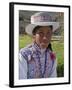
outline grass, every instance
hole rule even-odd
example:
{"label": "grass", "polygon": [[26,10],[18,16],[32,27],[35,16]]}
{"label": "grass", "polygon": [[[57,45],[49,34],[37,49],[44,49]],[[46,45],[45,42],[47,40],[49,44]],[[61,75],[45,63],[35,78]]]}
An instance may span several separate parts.
{"label": "grass", "polygon": [[26,35],[20,35],[19,40],[19,49],[23,48],[24,47],[32,42],[32,38],[30,36]]}
{"label": "grass", "polygon": [[64,62],[64,43],[62,43],[58,41],[57,42],[53,41],[55,42],[52,42],[52,46],[54,51],[55,52],[58,59],[58,64],[63,64]]}
{"label": "grass", "polygon": [[[52,41],[51,44],[52,42],[52,47],[54,52],[56,53],[57,61],[57,69],[58,77],[63,77],[64,75],[64,43],[59,41]],[[19,49],[20,49],[24,47],[32,42],[32,38],[30,36],[26,35],[20,35],[19,40]]]}
{"label": "grass", "polygon": [[55,42],[53,42],[52,45],[54,51],[55,51],[57,59],[57,71],[58,75],[57,73],[58,77],[63,77],[64,75],[64,43],[62,43],[59,41]]}

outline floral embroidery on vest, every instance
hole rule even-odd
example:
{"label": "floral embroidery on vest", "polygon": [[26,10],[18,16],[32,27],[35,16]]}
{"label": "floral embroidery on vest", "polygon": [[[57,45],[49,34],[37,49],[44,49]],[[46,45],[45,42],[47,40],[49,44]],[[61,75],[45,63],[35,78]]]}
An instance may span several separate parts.
{"label": "floral embroidery on vest", "polygon": [[50,54],[51,60],[55,60],[56,58],[56,56],[54,52],[50,52]]}
{"label": "floral embroidery on vest", "polygon": [[40,53],[41,55],[40,50],[40,48],[36,45],[38,44],[34,44],[29,46],[28,47],[21,51],[21,53],[27,61],[28,66],[27,64],[28,68],[28,76],[27,74],[28,78],[45,78],[50,77],[51,72],[54,62],[55,58],[56,59],[55,55],[52,51],[48,50],[46,50],[46,58],[45,65],[44,69],[45,67],[44,71],[45,70],[43,74],[42,73],[41,67],[40,66],[40,62],[39,64],[40,60],[39,62],[40,58]]}

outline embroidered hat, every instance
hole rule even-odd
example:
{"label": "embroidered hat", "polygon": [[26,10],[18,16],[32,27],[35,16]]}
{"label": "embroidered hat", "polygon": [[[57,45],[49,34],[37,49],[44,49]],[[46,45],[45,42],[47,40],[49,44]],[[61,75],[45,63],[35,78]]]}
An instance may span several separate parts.
{"label": "embroidered hat", "polygon": [[38,26],[51,26],[52,24],[53,28],[53,32],[59,28],[59,22],[54,21],[54,19],[51,14],[52,13],[44,12],[38,12],[40,13],[35,13],[35,14],[31,16],[31,24],[27,25],[26,30],[27,34],[31,35],[31,37],[33,33],[32,33],[35,27]]}

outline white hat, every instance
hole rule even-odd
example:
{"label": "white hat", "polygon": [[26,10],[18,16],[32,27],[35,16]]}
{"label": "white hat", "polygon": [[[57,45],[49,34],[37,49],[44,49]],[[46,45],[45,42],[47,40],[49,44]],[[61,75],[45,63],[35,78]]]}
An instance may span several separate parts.
{"label": "white hat", "polygon": [[54,19],[51,14],[52,13],[44,12],[41,12],[37,13],[31,16],[31,24],[29,24],[26,28],[26,30],[27,34],[32,35],[34,34],[32,33],[35,27],[38,26],[51,26],[52,24],[53,28],[53,32],[57,29],[59,28],[59,22],[54,21]]}

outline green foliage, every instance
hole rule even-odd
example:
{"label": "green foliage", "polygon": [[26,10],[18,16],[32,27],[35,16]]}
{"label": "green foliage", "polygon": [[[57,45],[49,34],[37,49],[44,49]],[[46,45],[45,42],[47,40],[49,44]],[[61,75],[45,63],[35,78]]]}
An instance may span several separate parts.
{"label": "green foliage", "polygon": [[24,48],[24,47],[32,42],[32,38],[30,36],[26,35],[20,35],[19,40],[19,49]]}
{"label": "green foliage", "polygon": [[52,47],[55,53],[56,53],[57,59],[58,64],[63,64],[64,62],[64,43],[62,43],[58,41],[57,42],[55,41],[53,42],[52,43]]}
{"label": "green foliage", "polygon": [[57,76],[59,77],[63,77],[64,75],[64,43],[62,43],[59,41],[56,42],[55,40],[53,43],[52,41],[52,46],[55,53],[56,53],[57,61]]}
{"label": "green foliage", "polygon": [[63,77],[64,75],[64,64],[59,64],[57,67],[57,77]]}

